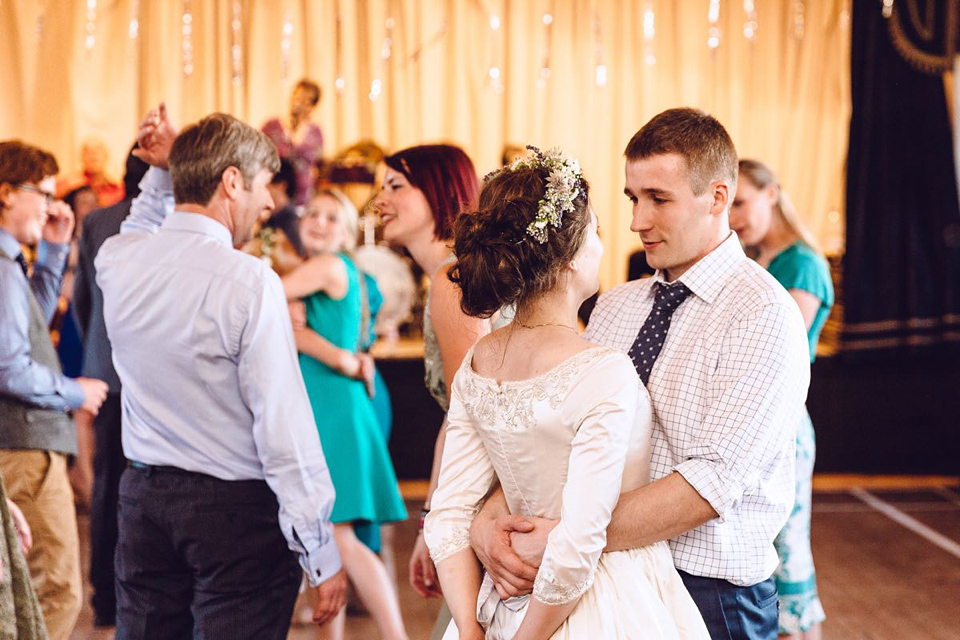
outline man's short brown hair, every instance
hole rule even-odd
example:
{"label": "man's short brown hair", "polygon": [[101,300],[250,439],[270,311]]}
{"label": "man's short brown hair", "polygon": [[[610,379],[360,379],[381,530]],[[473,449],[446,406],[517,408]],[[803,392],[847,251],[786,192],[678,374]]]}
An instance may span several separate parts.
{"label": "man's short brown hair", "polygon": [[214,113],[187,127],[179,134],[173,144],[169,158],[175,203],[207,205],[214,195],[225,170],[230,167],[238,169],[243,177],[246,189],[250,189],[256,174],[265,169],[274,174],[279,168],[279,159],[275,146],[266,135],[232,116],[221,113]]}
{"label": "man's short brown hair", "polygon": [[738,171],[738,160],[734,144],[724,127],[713,117],[701,110],[690,108],[674,108],[663,112],[654,117],[632,137],[624,152],[627,161],[636,161],[663,154],[676,154],[681,156],[686,162],[689,183],[694,194],[701,196],[713,180],[725,180],[735,189]]}
{"label": "man's short brown hair", "polygon": [[54,176],[60,171],[55,157],[49,152],[18,140],[0,141],[0,184],[6,183],[12,185],[24,183],[37,183],[48,177]]}

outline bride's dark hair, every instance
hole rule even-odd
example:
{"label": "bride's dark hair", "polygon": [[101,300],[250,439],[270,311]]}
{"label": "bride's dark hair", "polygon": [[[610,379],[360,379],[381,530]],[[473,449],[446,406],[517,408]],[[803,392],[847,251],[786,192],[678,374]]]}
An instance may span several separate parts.
{"label": "bride's dark hair", "polygon": [[501,171],[483,183],[479,196],[478,209],[473,215],[459,215],[454,224],[454,253],[458,260],[449,273],[449,279],[461,289],[461,309],[469,316],[486,318],[507,305],[515,304],[520,308],[527,301],[556,288],[567,265],[573,260],[583,243],[590,220],[588,205],[588,184],[581,180],[582,188],[573,202],[573,210],[564,214],[560,227],[549,227],[546,242],[541,244],[526,231],[537,214],[540,200],[544,198],[548,173],[543,167]]}

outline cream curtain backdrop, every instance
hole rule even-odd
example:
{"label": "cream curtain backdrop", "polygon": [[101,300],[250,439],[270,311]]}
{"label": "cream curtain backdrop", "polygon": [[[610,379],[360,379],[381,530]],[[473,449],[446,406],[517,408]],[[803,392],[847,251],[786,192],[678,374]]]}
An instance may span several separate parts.
{"label": "cream curtain backdrop", "polygon": [[[696,106],[713,113],[727,126],[742,156],[761,158],[776,170],[807,223],[830,251],[841,249],[844,170],[850,109],[849,0],[783,0],[756,2],[757,32],[753,44],[744,37],[745,3],[720,2],[721,41],[716,51],[707,47],[709,0],[105,0],[0,0],[0,138],[18,137],[53,150],[66,172],[77,168],[80,141],[91,135],[105,139],[111,152],[111,168],[117,177],[142,112],[164,99],[177,123],[188,123],[214,110],[229,112],[259,127],[270,116],[286,113],[291,86],[304,75],[321,83],[324,97],[314,117],[324,130],[327,154],[367,137],[391,151],[422,142],[450,141],[466,148],[481,175],[496,167],[504,142],[563,148],[580,158],[602,226],[606,250],[601,276],[605,288],[624,280],[627,256],[640,242],[629,230],[630,208],[623,194],[623,149],[632,134],[656,113],[673,106]],[[182,27],[185,7],[191,12],[193,73],[185,76],[182,61]],[[644,12],[653,10],[655,65],[645,62]],[[231,47],[239,34],[242,74],[235,81]],[[596,85],[598,56],[608,68],[605,86]],[[502,92],[490,81],[490,66],[501,68]],[[369,97],[374,79],[381,79],[382,93],[375,102]],[[87,23],[91,7],[94,41],[87,49]],[[383,55],[388,19],[392,20],[388,58]],[[803,37],[796,37],[797,9],[802,9]],[[137,37],[130,37],[131,16],[140,18]],[[241,22],[236,34],[231,23],[238,8]],[[341,92],[334,88],[338,74],[345,80]],[[549,64],[549,77],[539,82],[544,64]],[[500,29],[491,29],[491,17],[500,18]]]}

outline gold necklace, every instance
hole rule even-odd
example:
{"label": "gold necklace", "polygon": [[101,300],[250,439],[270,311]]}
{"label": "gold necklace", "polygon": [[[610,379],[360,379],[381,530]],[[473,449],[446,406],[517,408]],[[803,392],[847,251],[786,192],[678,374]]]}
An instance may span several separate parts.
{"label": "gold necklace", "polygon": [[551,326],[566,329],[578,333],[577,328],[565,324],[548,322],[529,325],[522,322],[518,319],[514,318],[514,323],[521,327],[529,329]]}

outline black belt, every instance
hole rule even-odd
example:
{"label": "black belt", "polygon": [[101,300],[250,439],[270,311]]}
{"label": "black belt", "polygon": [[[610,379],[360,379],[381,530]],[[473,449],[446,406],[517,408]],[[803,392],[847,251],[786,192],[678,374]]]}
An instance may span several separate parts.
{"label": "black belt", "polygon": [[160,465],[150,465],[134,460],[129,460],[129,466],[130,468],[149,473],[165,473],[185,475],[203,475],[177,467]]}

